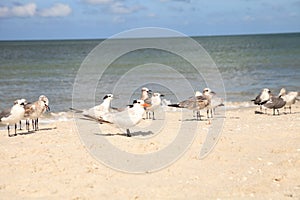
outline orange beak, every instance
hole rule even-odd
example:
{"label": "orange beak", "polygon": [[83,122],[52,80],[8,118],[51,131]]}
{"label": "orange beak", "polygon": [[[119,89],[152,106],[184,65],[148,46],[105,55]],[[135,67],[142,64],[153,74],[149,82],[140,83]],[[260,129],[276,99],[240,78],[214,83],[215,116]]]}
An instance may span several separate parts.
{"label": "orange beak", "polygon": [[141,105],[144,107],[150,107],[152,105],[145,103]]}

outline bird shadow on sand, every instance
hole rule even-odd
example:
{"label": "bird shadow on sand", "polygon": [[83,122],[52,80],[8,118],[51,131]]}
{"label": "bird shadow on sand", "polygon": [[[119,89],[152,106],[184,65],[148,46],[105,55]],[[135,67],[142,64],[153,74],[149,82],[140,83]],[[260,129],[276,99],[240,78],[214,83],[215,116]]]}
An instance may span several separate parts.
{"label": "bird shadow on sand", "polygon": [[187,122],[197,122],[208,121],[207,117],[206,119],[200,119],[202,120],[196,119],[188,119],[180,120],[178,121]]}
{"label": "bird shadow on sand", "polygon": [[41,128],[35,131],[35,130],[26,131],[22,132],[19,132],[18,135],[27,135],[36,133],[40,131],[48,131],[53,130],[58,128],[56,127],[52,127],[54,128]]}
{"label": "bird shadow on sand", "polygon": [[[144,132],[142,131],[137,131],[139,132],[134,132],[130,133],[131,135],[131,137],[140,136],[146,136],[155,134],[151,131]],[[123,136],[128,137],[126,133],[114,133],[116,134],[108,133],[95,133],[95,135],[100,136],[108,137],[109,136]]]}
{"label": "bird shadow on sand", "polygon": [[274,113],[266,113],[259,111],[254,111],[255,114],[263,115],[270,116],[276,116],[286,115],[290,115],[299,114],[300,112],[291,112],[293,113],[285,112],[280,112],[279,115],[277,113],[274,115],[272,114]]}

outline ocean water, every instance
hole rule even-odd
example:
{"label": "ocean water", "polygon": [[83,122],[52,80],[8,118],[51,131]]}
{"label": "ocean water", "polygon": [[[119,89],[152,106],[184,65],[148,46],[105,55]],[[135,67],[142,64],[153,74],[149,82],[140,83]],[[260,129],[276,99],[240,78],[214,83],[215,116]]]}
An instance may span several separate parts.
{"label": "ocean water", "polygon": [[[208,53],[216,65],[222,78],[217,81],[224,83],[225,92],[219,88],[213,88],[221,97],[226,98],[226,102],[245,102],[251,104],[250,100],[254,98],[262,88],[270,88],[274,94],[278,94],[279,90],[284,87],[289,91],[300,91],[300,33],[280,34],[260,35],[226,36],[193,37]],[[72,98],[74,82],[82,63],[87,61],[87,56],[102,40],[63,40],[61,41],[0,41],[0,110],[10,107],[15,99],[25,98],[29,101],[35,101],[42,93],[49,98],[52,112],[56,113],[69,110],[72,105]],[[113,92],[118,97],[113,103],[115,107],[127,105],[134,98],[138,98],[140,87],[146,86],[153,90],[165,94],[165,98],[174,102],[182,99],[173,95],[174,91],[165,85],[159,84],[168,79],[178,89],[175,93],[186,95],[187,90],[180,87],[182,80],[173,76],[172,72],[162,69],[159,65],[169,67],[176,70],[188,80],[194,90],[202,90],[207,84],[204,77],[199,76],[186,60],[169,52],[155,49],[140,49],[119,57],[112,62],[101,77],[95,75],[93,71],[86,71],[87,77],[99,79],[93,91],[98,102],[91,102],[95,104],[100,102],[104,94]],[[140,74],[137,68],[133,74],[129,74],[135,66],[145,66]],[[171,45],[177,38],[163,38],[159,40],[170,40]],[[151,79],[146,84],[139,85],[144,79]],[[91,105],[83,100],[81,107]],[[192,53],[194,49],[183,49],[188,53]],[[128,74],[126,81],[122,82],[125,74]],[[206,74],[211,72],[207,69],[203,68]],[[130,39],[135,43],[139,40]],[[131,86],[129,91],[126,84]],[[116,90],[116,83],[123,83],[118,85]],[[110,57],[109,50],[106,56]],[[118,40],[114,44],[118,46]]]}

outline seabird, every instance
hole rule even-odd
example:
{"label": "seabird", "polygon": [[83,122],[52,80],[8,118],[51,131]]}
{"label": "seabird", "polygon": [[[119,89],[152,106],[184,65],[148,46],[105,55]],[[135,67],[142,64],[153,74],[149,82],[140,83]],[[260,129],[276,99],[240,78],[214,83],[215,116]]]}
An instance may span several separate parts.
{"label": "seabird", "polygon": [[32,120],[32,125],[34,130],[36,131],[39,129],[38,124],[38,119],[41,115],[47,111],[50,111],[49,102],[48,98],[44,95],[41,95],[37,101],[33,103],[29,103],[25,105],[25,112],[24,116],[26,119],[26,127],[29,132],[29,121]]}
{"label": "seabird", "polygon": [[[0,123],[6,125],[8,130],[8,135],[9,137],[18,135],[17,134],[17,123],[24,118],[24,115],[25,111],[24,107],[26,100],[24,99],[20,99],[22,100],[16,100],[14,104],[11,109],[8,109],[0,113]],[[10,125],[15,125],[15,133],[14,135],[10,135]]]}
{"label": "seabird", "polygon": [[136,126],[142,119],[143,116],[145,112],[145,107],[149,107],[149,104],[146,103],[142,100],[134,100],[132,105],[129,106],[126,110],[119,112],[112,113],[110,112],[105,114],[99,118],[95,118],[91,116],[87,115],[83,115],[89,118],[91,118],[101,123],[105,123],[112,124],[116,125],[117,127],[126,129],[126,134],[127,138],[132,136],[130,132],[129,128]]}
{"label": "seabird", "polygon": [[289,108],[291,114],[291,105],[295,103],[298,96],[299,96],[299,92],[291,92],[287,93],[285,88],[283,88],[280,90],[279,97],[281,97],[286,103],[284,107],[285,111],[287,107],[288,108]]}
{"label": "seabird", "polygon": [[[145,87],[144,86],[141,90],[141,95],[140,100],[144,100],[143,101],[151,106],[151,99],[150,95],[152,91]],[[150,118],[149,117],[149,113],[147,112],[146,112],[146,119]]]}
{"label": "seabird", "polygon": [[84,115],[88,115],[92,116],[96,118],[100,118],[101,117],[105,114],[111,111],[111,103],[113,99],[113,94],[106,94],[103,98],[103,102],[99,105],[93,107],[87,110],[84,110],[83,113]]}
{"label": "seabird", "polygon": [[[212,89],[208,88],[204,88],[203,90],[203,94],[204,94],[210,97],[211,101],[210,103],[207,107],[207,118],[213,118],[213,113],[214,113],[216,108],[222,106],[224,106],[223,102],[224,100],[216,95],[216,93],[210,90]],[[210,117],[209,115],[210,113]]]}
{"label": "seabird", "polygon": [[[267,88],[265,88],[257,95],[258,96],[254,99],[250,101],[253,101],[255,105],[259,105],[260,107],[260,111],[262,111],[262,105],[264,105],[270,98],[271,91]],[[265,112],[266,114],[266,109]]]}
{"label": "seabird", "polygon": [[160,107],[161,105],[161,97],[165,96],[157,92],[156,92],[152,94],[151,101],[151,106],[146,108],[146,112],[147,118],[151,119],[150,118],[150,113],[151,115],[150,111],[151,113],[152,111],[152,119],[155,120],[154,111]]}
{"label": "seabird", "polygon": [[201,120],[200,110],[206,108],[210,103],[210,97],[205,94],[199,96],[195,96],[188,99],[175,104],[173,104],[167,105],[171,107],[185,108],[197,112],[197,120]]}

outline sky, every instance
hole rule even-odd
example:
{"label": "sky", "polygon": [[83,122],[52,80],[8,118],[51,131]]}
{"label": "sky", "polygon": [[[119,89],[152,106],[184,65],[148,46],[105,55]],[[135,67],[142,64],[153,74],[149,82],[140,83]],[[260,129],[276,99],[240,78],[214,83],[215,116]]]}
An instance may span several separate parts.
{"label": "sky", "polygon": [[189,36],[226,35],[249,34],[274,33],[300,32],[300,0],[56,0],[52,1],[40,0],[1,0],[0,5],[0,40],[65,39],[89,39],[108,38],[123,31],[136,28],[149,27],[158,27],[171,29],[182,33]]}

